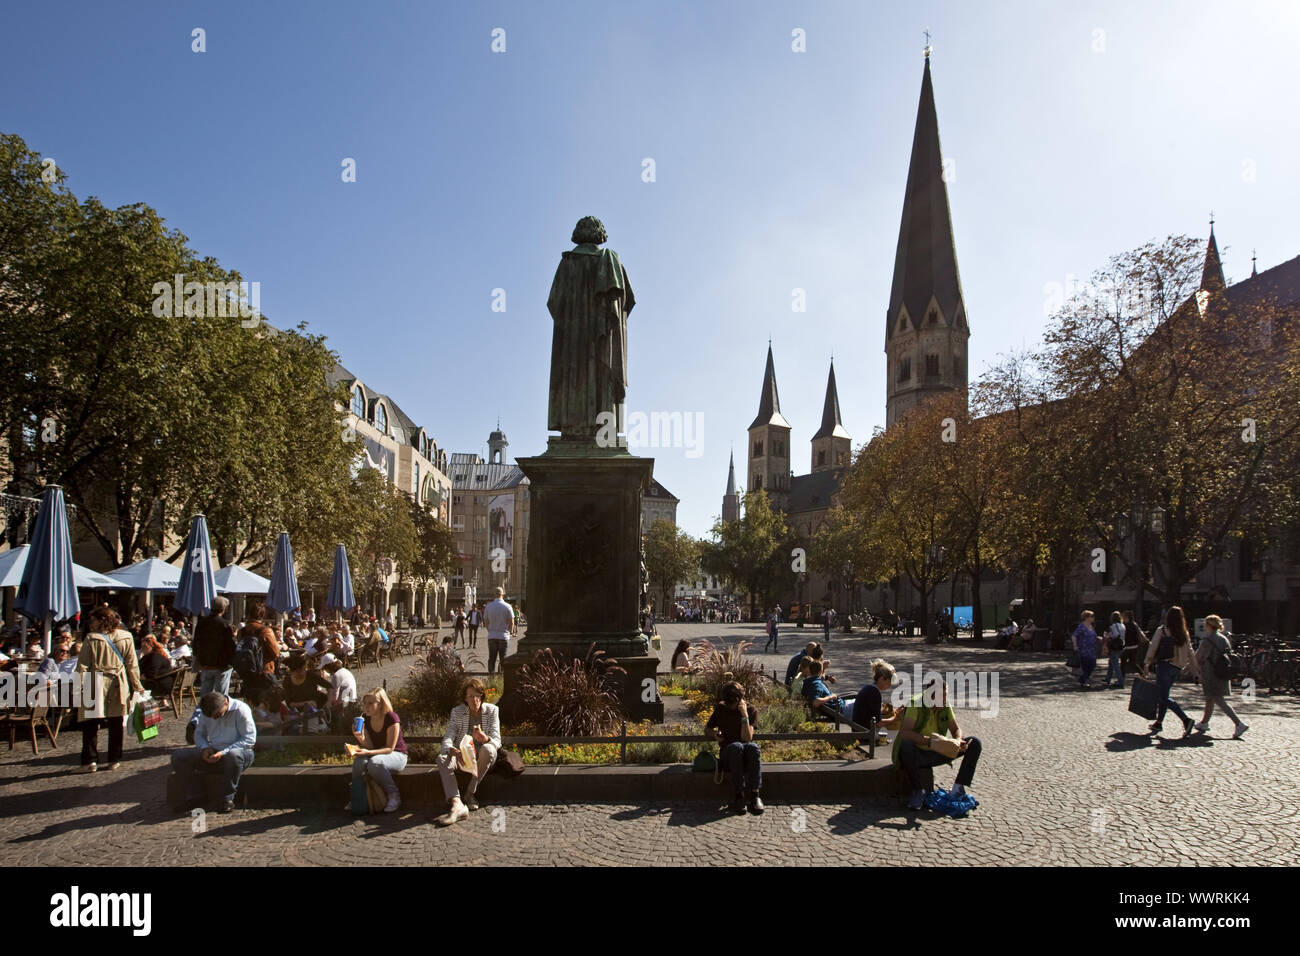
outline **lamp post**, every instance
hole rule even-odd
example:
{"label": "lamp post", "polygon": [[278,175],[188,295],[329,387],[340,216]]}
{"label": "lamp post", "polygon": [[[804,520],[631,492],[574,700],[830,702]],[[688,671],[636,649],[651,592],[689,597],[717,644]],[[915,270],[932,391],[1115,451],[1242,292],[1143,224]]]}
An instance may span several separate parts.
{"label": "lamp post", "polygon": [[797,622],[797,628],[804,628],[804,588],[806,576],[806,572],[801,572],[796,573],[798,602],[799,610]]}
{"label": "lamp post", "polygon": [[1144,603],[1146,576],[1146,531],[1158,536],[1164,533],[1165,510],[1158,505],[1148,509],[1140,498],[1134,504],[1129,515],[1119,512],[1114,517],[1114,522],[1121,541],[1132,531],[1135,538],[1135,556],[1136,562],[1134,616],[1140,628],[1146,624],[1144,616]]}

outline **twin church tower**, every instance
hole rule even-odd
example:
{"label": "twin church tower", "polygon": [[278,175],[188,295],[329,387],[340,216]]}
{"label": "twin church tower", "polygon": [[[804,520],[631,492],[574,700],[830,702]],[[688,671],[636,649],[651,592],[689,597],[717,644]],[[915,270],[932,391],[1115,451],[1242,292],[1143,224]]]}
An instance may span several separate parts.
{"label": "twin church tower", "polygon": [[[885,327],[887,389],[886,426],[891,425],[933,395],[967,388],[969,328],[962,295],[946,188],[946,169],[942,160],[930,64],[930,51],[927,47]],[[829,371],[821,425],[812,439],[811,473],[796,477],[791,470],[790,423],[781,415],[772,348],[769,343],[758,413],[749,430],[746,469],[749,490],[765,490],[776,509],[786,512],[797,535],[811,537],[851,461],[852,441],[841,420],[833,360]],[[740,512],[733,451],[722,514],[724,520],[737,520]]]}

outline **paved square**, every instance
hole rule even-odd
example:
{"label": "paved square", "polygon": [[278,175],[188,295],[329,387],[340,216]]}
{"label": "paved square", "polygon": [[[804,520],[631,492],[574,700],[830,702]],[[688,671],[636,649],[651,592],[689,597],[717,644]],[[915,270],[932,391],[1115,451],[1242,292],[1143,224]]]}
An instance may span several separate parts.
{"label": "paved square", "polygon": [[[1295,751],[1300,699],[1283,695],[1232,701],[1252,730],[1234,742],[1226,718],[1215,716],[1210,736],[1158,741],[1145,736],[1146,722],[1127,712],[1127,691],[1077,691],[1057,654],[1008,655],[986,643],[928,648],[918,639],[834,634],[827,652],[842,690],[860,687],[871,659],[880,656],[909,673],[916,662],[940,671],[996,670],[1000,689],[997,717],[958,712],[963,731],[983,739],[984,751],[972,791],[982,804],[964,821],[909,814],[891,799],[841,804],[773,804],[762,818],[725,816],[714,804],[580,805],[505,805],[485,809],[447,831],[432,826],[435,807],[406,806],[393,817],[355,819],[343,809],[345,792],[307,809],[242,810],[230,816],[207,815],[198,834],[193,819],[169,812],[163,800],[168,751],[182,740],[181,724],[169,715],[162,739],[141,747],[128,735],[126,760],[120,771],[75,775],[81,738],[71,733],[36,758],[20,741],[12,752],[0,745],[0,865],[300,865],[395,864],[624,865],[762,864],[1129,865],[1295,865],[1300,849],[1300,760]],[[763,640],[760,625],[661,624],[665,660],[678,639]],[[767,668],[782,672],[791,653],[821,630],[785,627],[779,654],[759,655]],[[1198,717],[1202,698],[1195,684],[1177,684],[1174,697]],[[407,658],[381,668],[392,686],[411,664]],[[371,668],[361,673],[358,684],[369,686],[381,672]],[[949,786],[953,771],[940,767],[936,782]]]}

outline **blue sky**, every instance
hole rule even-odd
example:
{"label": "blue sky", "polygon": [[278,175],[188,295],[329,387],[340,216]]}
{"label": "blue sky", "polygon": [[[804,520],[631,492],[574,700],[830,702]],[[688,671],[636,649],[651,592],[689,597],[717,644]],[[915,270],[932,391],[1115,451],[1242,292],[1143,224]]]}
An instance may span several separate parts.
{"label": "blue sky", "polygon": [[[956,163],[949,193],[971,335],[970,372],[975,377],[1000,353],[1037,342],[1048,284],[1085,276],[1111,255],[1174,232],[1204,236],[1211,208],[1229,282],[1249,275],[1252,246],[1263,269],[1300,254],[1295,225],[1300,206],[1299,84],[1300,4],[1224,3],[584,3],[48,3],[9,8],[0,38],[0,126],[59,163],[77,196],[151,204],[200,251],[260,282],[262,312],[283,328],[307,321],[364,381],[388,393],[447,450],[482,450],[499,414],[514,457],[543,451],[551,323],[544,304],[557,262],[580,215],[602,217],[639,300],[630,320],[629,409],[704,415],[699,451],[651,448],[658,478],[681,499],[679,523],[698,536],[719,512],[730,446],[744,450],[770,334],[797,473],[805,473],[833,350],[845,425],[858,443],[884,422],[884,321],[921,74],[924,27],[932,30],[934,81],[944,155]],[[357,182],[340,181],[343,158],[357,160]],[[791,311],[791,289],[806,289],[807,312]],[[793,29],[806,30],[807,53],[791,52]],[[206,30],[206,53],[191,52],[193,28]],[[492,29],[506,30],[506,53],[492,53]],[[495,288],[506,289],[506,313],[491,311]],[[655,160],[656,182],[642,182],[643,159]]]}

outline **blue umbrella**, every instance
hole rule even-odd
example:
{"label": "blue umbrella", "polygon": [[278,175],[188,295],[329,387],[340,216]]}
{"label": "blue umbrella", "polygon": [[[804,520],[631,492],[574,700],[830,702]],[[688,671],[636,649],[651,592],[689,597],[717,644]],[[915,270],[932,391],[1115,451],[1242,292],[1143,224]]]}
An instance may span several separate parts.
{"label": "blue umbrella", "polygon": [[349,566],[345,548],[343,544],[339,544],[336,550],[335,559],[326,602],[326,609],[344,612],[349,611],[356,606],[353,593]]}
{"label": "blue umbrella", "polygon": [[212,563],[209,537],[205,516],[200,514],[193,517],[173,602],[174,609],[197,616],[207,615],[217,594],[217,590]]}
{"label": "blue umbrella", "polygon": [[51,630],[54,621],[70,618],[79,613],[81,608],[76,591],[69,533],[62,490],[58,485],[47,486],[43,494],[14,606],[27,617],[42,622],[44,647],[48,654],[51,646]]}
{"label": "blue umbrella", "polygon": [[[281,532],[278,538],[274,559],[270,586],[267,592],[266,605],[274,611],[281,614],[288,614],[300,607],[300,598],[296,578],[292,548],[288,532]],[[346,556],[344,562],[346,566]]]}

